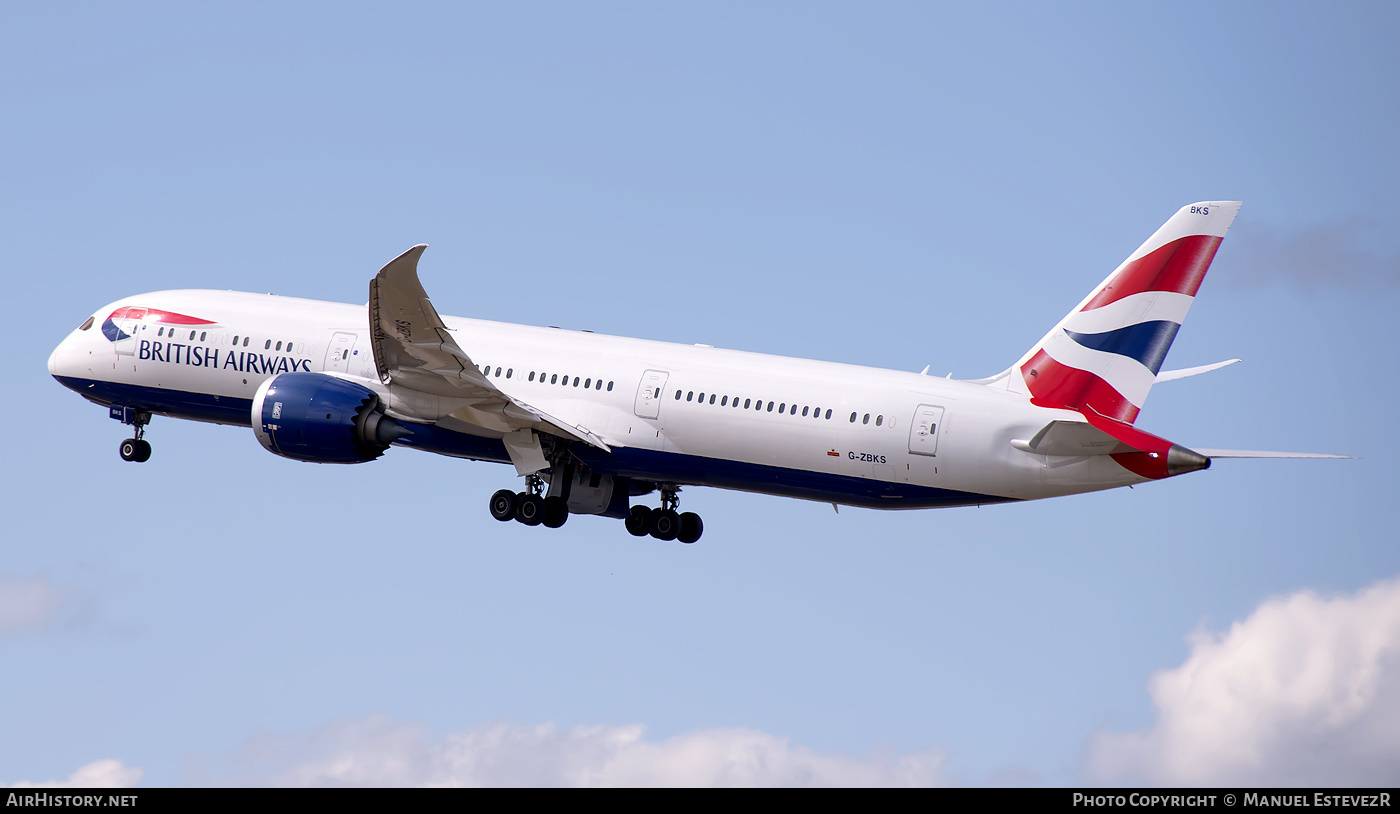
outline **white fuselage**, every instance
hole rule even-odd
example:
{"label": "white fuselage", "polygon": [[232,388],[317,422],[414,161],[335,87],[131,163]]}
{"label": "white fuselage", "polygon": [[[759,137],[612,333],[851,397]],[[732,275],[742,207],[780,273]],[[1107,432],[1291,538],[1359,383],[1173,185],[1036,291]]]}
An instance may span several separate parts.
{"label": "white fuselage", "polygon": [[[707,485],[879,508],[918,508],[1043,498],[1144,482],[1106,455],[1051,459],[1012,447],[1012,440],[1029,438],[1052,420],[1083,420],[1071,411],[1042,408],[1007,390],[899,371],[444,316],[456,342],[501,391],[605,438],[613,450],[582,449],[577,454],[597,471],[658,483]],[[72,332],[49,358],[50,372],[63,383],[96,402],[181,418],[249,426],[251,401],[263,380],[282,372],[324,372],[367,384],[385,395],[391,416],[424,427],[451,412],[438,396],[395,390],[377,376],[366,307],[250,293],[186,290],[145,294],[112,303],[95,313],[91,326]],[[448,421],[395,444],[477,459],[508,461],[498,433]],[[172,324],[130,316],[108,319],[128,306],[196,317],[192,322]]]}

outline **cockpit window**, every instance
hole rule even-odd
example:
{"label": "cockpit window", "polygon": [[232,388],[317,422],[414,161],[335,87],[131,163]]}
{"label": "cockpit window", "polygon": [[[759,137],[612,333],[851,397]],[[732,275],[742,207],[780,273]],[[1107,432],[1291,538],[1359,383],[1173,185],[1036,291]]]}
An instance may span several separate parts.
{"label": "cockpit window", "polygon": [[80,331],[85,331],[91,328],[94,323],[95,317],[90,315],[82,324],[79,328]]}

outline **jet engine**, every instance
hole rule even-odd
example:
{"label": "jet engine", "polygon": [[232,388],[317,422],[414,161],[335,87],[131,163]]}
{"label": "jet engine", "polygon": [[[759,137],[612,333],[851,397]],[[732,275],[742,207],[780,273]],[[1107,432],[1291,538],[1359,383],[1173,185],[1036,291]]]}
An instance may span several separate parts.
{"label": "jet engine", "polygon": [[379,396],[364,386],[321,373],[297,372],[277,375],[263,382],[254,395],[251,412],[251,424],[262,446],[275,454],[295,460],[322,463],[359,463],[374,460],[395,440],[412,434],[410,430],[385,414]]}

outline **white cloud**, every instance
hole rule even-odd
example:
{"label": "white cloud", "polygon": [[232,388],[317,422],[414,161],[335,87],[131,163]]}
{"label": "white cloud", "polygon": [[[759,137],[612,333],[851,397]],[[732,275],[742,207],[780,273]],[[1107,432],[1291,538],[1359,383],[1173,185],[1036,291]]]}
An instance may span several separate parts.
{"label": "white cloud", "polygon": [[1268,600],[1222,635],[1199,631],[1190,637],[1192,651],[1183,665],[1154,674],[1148,685],[1159,717],[1148,731],[1123,734],[1099,733],[1091,743],[1085,771],[1091,783],[1268,786],[1400,786],[1400,577],[1378,583],[1353,595],[1325,599],[1308,590]]}
{"label": "white cloud", "polygon": [[53,587],[47,577],[42,575],[27,578],[9,575],[0,575],[0,635],[18,633],[43,629],[51,623],[69,598],[67,594]]}
{"label": "white cloud", "polygon": [[881,751],[865,757],[819,753],[763,732],[743,728],[706,730],[662,740],[647,740],[640,725],[605,725],[559,729],[551,725],[530,726],[496,723],[434,739],[418,724],[393,724],[383,716],[333,723],[308,736],[265,737],[249,743],[239,761],[246,770],[235,782],[258,785],[303,786],[911,786],[948,785],[942,750],[899,755]]}
{"label": "white cloud", "polygon": [[141,778],[143,771],[139,768],[125,766],[122,761],[115,759],[102,759],[85,765],[76,770],[64,781],[52,780],[40,782],[20,782],[13,784],[10,788],[132,788]]}

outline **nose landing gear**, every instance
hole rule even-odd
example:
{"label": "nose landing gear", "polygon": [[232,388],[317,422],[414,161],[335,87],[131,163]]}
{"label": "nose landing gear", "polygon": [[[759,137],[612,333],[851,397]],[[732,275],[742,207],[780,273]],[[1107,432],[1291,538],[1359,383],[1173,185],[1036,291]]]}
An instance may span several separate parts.
{"label": "nose landing gear", "polygon": [[152,449],[151,444],[143,439],[145,426],[150,422],[150,414],[142,412],[133,412],[128,423],[133,425],[133,437],[122,441],[119,447],[119,455],[124,461],[133,462],[144,462],[150,459]]}

